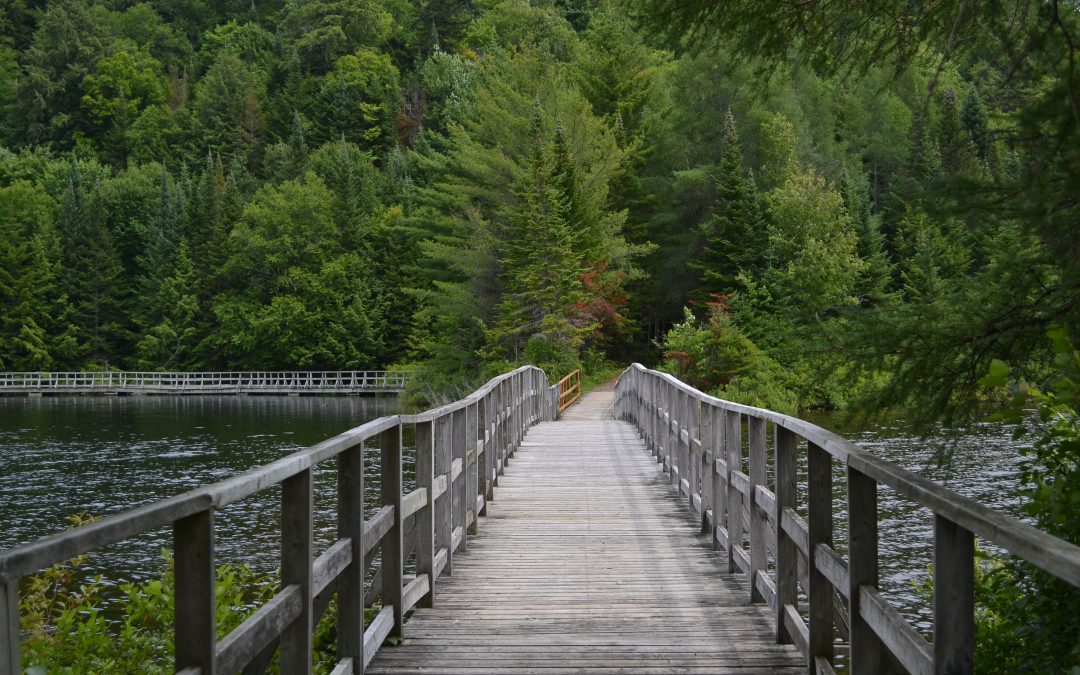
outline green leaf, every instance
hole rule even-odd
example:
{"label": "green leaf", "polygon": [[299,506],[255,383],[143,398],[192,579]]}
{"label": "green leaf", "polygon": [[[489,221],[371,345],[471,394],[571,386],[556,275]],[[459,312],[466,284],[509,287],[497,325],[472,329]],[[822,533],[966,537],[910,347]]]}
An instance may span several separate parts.
{"label": "green leaf", "polygon": [[987,388],[997,388],[1005,385],[1008,377],[1008,367],[1006,363],[999,359],[993,359],[990,364],[989,370],[988,374],[981,378],[978,382],[980,386]]}

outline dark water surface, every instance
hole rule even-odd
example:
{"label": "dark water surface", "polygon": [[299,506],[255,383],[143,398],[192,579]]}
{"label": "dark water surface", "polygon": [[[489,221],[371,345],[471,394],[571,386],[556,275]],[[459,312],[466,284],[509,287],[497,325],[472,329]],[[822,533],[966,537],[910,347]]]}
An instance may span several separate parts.
{"label": "dark water surface", "polygon": [[[314,397],[74,397],[0,398],[0,550],[64,529],[67,515],[82,512],[105,516],[231,476],[385,414],[396,412],[396,398]],[[852,428],[836,415],[812,415],[810,421],[843,434],[870,451],[981,502],[1016,515],[1018,511],[1017,482],[1019,455],[1009,427],[979,423],[956,434],[940,433],[924,440],[907,433],[902,421]],[[924,577],[932,558],[932,516],[884,489],[880,493],[882,592],[924,631],[930,627],[931,611],[913,590],[913,582]],[[276,488],[223,509],[216,515],[219,562],[245,562],[267,572],[277,567],[280,493]],[[169,545],[171,532],[166,528],[90,555],[85,568],[115,581],[159,576],[163,566],[160,549]],[[333,539],[334,462],[316,469],[317,550]],[[843,479],[836,473],[838,523],[844,519]],[[840,551],[845,534],[841,528],[835,533]],[[377,460],[368,467],[377,473]]]}
{"label": "dark water surface", "polygon": [[[0,397],[0,550],[64,529],[67,515],[84,512],[104,516],[233,476],[380,416],[397,412],[395,397],[194,396],[166,397],[64,396],[37,398]],[[219,562],[245,562],[265,571],[274,570],[279,547],[280,489],[275,488],[221,509],[215,516]],[[136,579],[159,575],[163,565],[160,549],[169,545],[172,531],[168,527],[89,555],[84,569],[105,574],[110,579]],[[329,513],[334,494],[334,461],[316,467],[316,512]],[[332,540],[333,523],[329,516],[317,517],[317,539]]]}

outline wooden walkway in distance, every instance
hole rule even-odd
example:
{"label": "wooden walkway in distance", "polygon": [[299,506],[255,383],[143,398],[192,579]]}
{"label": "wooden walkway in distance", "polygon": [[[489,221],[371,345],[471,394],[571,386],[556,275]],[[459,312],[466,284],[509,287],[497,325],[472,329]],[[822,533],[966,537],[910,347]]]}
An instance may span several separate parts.
{"label": "wooden walkway in distance", "polygon": [[433,608],[418,608],[408,621],[401,646],[385,645],[370,665],[368,673],[671,673],[806,673],[805,662],[793,646],[775,645],[771,612],[765,605],[750,605],[745,577],[723,573],[721,557],[713,552],[671,487],[669,482],[630,424],[611,419],[612,391],[592,392],[564,413],[562,421],[541,423],[532,428],[509,462],[478,535],[470,538],[467,552],[453,557],[453,574],[438,579]]}

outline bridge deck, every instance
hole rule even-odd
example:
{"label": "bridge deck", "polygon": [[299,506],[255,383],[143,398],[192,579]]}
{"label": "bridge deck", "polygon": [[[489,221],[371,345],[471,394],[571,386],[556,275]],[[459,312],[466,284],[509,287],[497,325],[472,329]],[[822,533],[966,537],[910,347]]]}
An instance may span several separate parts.
{"label": "bridge deck", "polygon": [[805,673],[805,666],[794,647],[775,645],[769,612],[764,606],[747,604],[748,588],[741,576],[722,574],[720,561],[696,530],[663,474],[630,425],[610,419],[610,405],[587,396],[571,419],[595,408],[594,421],[544,422],[532,428],[506,468],[479,535],[470,540],[467,553],[453,557],[453,576],[439,578],[433,608],[418,609],[407,622],[403,644],[383,647],[367,671],[371,673],[429,672],[434,673]]}

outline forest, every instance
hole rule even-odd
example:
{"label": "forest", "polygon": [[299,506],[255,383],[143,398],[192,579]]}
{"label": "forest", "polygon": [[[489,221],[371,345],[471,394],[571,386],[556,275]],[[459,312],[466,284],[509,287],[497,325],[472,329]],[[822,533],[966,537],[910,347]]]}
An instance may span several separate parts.
{"label": "forest", "polygon": [[[1075,2],[1015,0],[991,3],[819,2],[674,0],[94,0],[6,0],[0,11],[0,370],[417,369],[417,401],[444,399],[518,363],[534,362],[556,378],[581,365],[591,372],[637,359],[726,398],[789,412],[810,408],[905,409],[912,423],[974,419],[992,406],[1017,419],[1029,385],[1049,425],[1024,478],[1038,524],[1075,542],[1080,529],[1076,396],[1080,387],[1080,235],[1080,16]],[[1075,617],[1047,600],[1078,595],[1015,565],[991,589],[1004,624],[1046,619],[1026,640],[1075,639]],[[1021,654],[1000,637],[999,667]],[[1045,600],[1017,611],[1019,588]],[[1080,660],[1080,643],[1046,657]]]}
{"label": "forest", "polygon": [[595,371],[604,361],[660,363],[701,388],[777,409],[914,406],[960,416],[982,399],[977,382],[995,358],[1034,378],[1052,362],[1048,328],[1077,325],[1076,207],[1078,118],[1072,50],[1077,12],[1023,2],[1030,16],[998,15],[989,27],[961,21],[964,39],[949,37],[944,16],[909,17],[924,33],[894,35],[863,10],[842,48],[823,37],[829,17],[815,15],[803,35],[776,28],[799,17],[760,18],[737,2],[721,17],[704,4],[370,0],[245,3],[15,0],[0,10],[0,319],[0,370],[157,369],[351,369],[408,366],[421,369],[425,399],[459,391],[512,364],[533,362],[560,376],[583,362]]}

